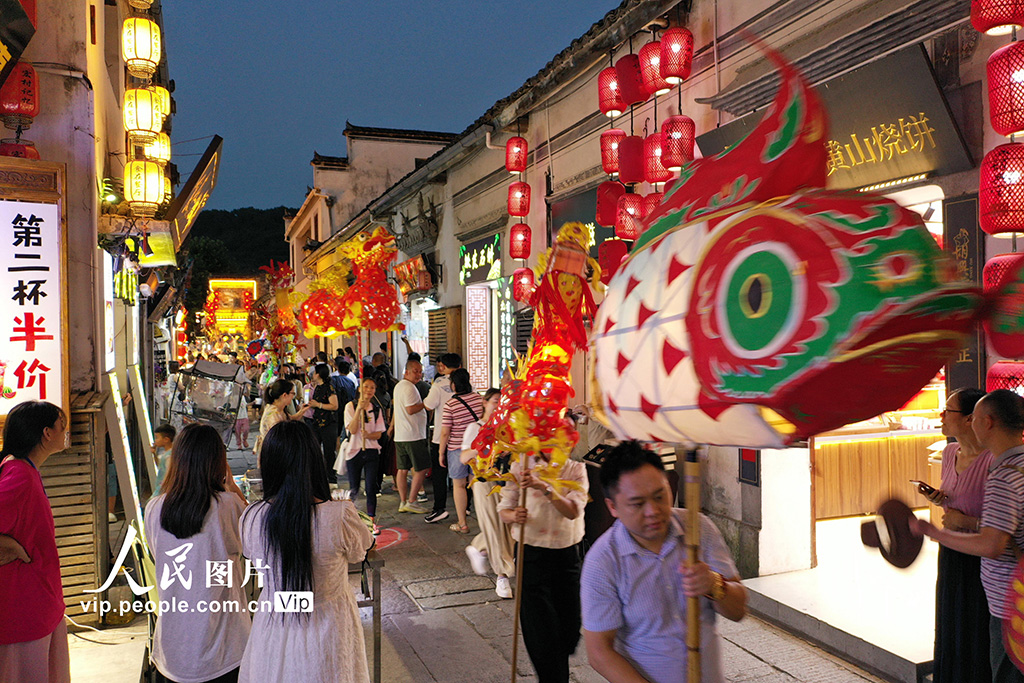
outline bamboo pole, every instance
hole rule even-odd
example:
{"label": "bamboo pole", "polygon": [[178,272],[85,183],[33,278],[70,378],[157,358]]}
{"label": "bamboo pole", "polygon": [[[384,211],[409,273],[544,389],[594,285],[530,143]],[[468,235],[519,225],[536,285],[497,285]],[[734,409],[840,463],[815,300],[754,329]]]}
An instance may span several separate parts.
{"label": "bamboo pole", "polygon": [[[696,450],[687,450],[684,465],[684,502],[686,509],[685,541],[687,552],[687,561],[691,566],[699,562],[700,528],[701,472]],[[694,596],[687,598],[687,629],[686,640],[688,664],[688,673],[687,682],[692,683],[701,683],[701,668],[700,647],[701,643],[700,626],[700,597]]]}
{"label": "bamboo pole", "polygon": [[[523,564],[525,540],[525,523],[520,526],[520,537],[517,545],[516,560],[516,585],[514,598],[512,650],[511,683],[516,683],[517,673],[519,624],[519,614],[521,606],[521,597],[523,581]],[[520,484],[519,507],[526,507],[527,489]],[[520,457],[520,476],[526,468],[527,456],[525,452]]]}

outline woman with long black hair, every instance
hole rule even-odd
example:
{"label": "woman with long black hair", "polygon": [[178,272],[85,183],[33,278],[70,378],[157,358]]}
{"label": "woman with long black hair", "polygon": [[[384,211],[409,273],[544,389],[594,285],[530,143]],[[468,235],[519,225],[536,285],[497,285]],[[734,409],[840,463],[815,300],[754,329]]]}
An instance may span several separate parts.
{"label": "woman with long black hair", "polygon": [[[313,432],[303,423],[283,422],[273,427],[265,437],[261,453],[264,499],[248,508],[240,523],[244,555],[269,567],[238,680],[264,683],[319,682],[368,683],[369,677],[364,641],[357,605],[348,580],[348,564],[362,560],[374,539],[351,501],[332,501],[319,442]],[[274,611],[276,595],[283,591],[312,591],[313,599],[310,612],[288,613]]]}
{"label": "woman with long black hair", "polygon": [[[178,683],[231,683],[237,680],[239,667],[250,630],[250,620],[246,607],[239,521],[246,504],[244,496],[235,484],[228,465],[224,443],[216,429],[210,425],[191,424],[184,427],[173,442],[169,468],[159,493],[146,506],[146,535],[156,563],[159,597],[162,602],[215,605],[220,609],[201,612],[169,610],[158,616],[154,635],[153,660],[164,679]],[[216,575],[209,573],[210,561],[220,568]]]}
{"label": "woman with long black hair", "polygon": [[313,426],[321,445],[324,461],[329,483],[336,484],[337,480],[333,465],[335,461],[338,444],[339,425],[337,420],[339,407],[338,398],[332,386],[330,379],[330,369],[326,364],[320,363],[315,366],[313,377],[314,385],[309,405],[313,410]]}
{"label": "woman with long black hair", "polygon": [[0,455],[0,681],[17,681],[21,683],[65,683],[70,680],[70,666],[60,568],[52,513],[39,470],[49,456],[68,448],[68,419],[58,406],[43,401],[27,401],[14,406],[7,415],[3,431],[3,446]]}

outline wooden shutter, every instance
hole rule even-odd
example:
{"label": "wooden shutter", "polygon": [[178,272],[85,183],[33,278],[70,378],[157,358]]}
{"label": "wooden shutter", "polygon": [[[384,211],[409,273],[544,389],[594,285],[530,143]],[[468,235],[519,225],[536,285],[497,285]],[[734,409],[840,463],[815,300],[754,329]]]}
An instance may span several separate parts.
{"label": "wooden shutter", "polygon": [[429,334],[429,359],[433,363],[441,354],[451,352],[463,356],[462,345],[462,306],[452,306],[428,311]]}

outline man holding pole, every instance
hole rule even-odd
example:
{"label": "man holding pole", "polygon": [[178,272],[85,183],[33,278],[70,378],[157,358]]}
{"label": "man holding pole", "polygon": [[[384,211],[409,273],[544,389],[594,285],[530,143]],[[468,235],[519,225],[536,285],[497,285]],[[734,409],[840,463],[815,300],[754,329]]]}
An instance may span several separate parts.
{"label": "man holding pole", "polygon": [[502,522],[513,526],[513,538],[523,546],[519,553],[521,561],[517,566],[517,602],[524,643],[540,683],[567,683],[569,679],[569,659],[578,644],[580,632],[580,572],[584,531],[583,511],[587,500],[588,481],[583,463],[569,460],[558,478],[579,484],[579,489],[559,489],[535,477],[531,468],[545,455],[528,457],[525,470],[518,461],[509,468],[517,480],[504,485],[498,509]]}
{"label": "man holding pole", "polygon": [[684,536],[684,510],[673,509],[671,492],[660,456],[629,440],[608,451],[600,472],[606,503],[616,522],[592,545],[581,572],[582,620],[590,665],[611,683],[667,683],[687,680],[687,600],[696,597],[700,604],[700,653],[703,683],[723,683],[720,646],[715,626],[716,613],[736,622],[746,614],[747,592],[740,583],[735,565],[719,531],[707,517],[700,515],[700,562],[687,563]]}

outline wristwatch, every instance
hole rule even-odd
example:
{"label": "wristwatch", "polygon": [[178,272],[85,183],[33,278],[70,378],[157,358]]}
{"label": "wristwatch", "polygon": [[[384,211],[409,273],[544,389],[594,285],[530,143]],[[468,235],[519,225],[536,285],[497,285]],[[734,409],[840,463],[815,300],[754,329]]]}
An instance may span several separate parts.
{"label": "wristwatch", "polygon": [[718,601],[725,597],[726,591],[724,576],[716,572],[712,572],[713,583],[711,588],[707,595],[712,601]]}

